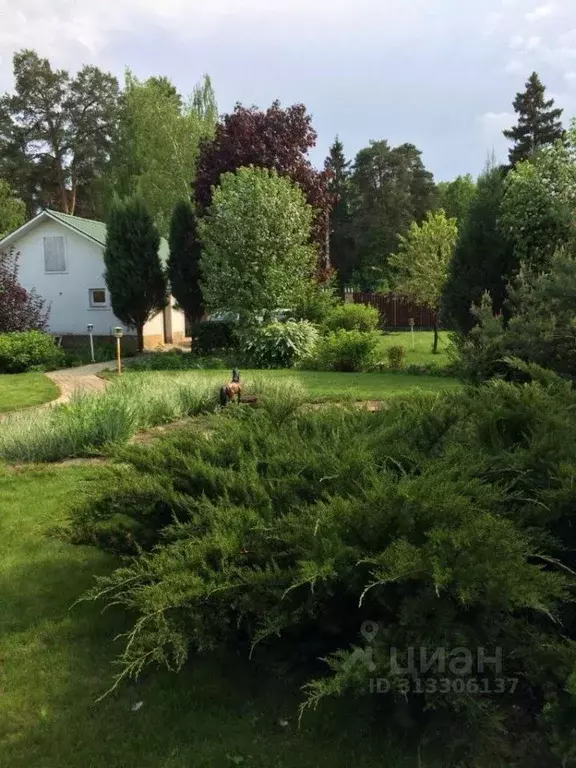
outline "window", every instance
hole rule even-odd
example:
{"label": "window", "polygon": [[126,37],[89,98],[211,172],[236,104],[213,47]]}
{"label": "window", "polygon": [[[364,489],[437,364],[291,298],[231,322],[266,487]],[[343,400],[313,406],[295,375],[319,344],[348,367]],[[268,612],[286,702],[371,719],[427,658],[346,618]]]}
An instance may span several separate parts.
{"label": "window", "polygon": [[99,288],[97,289],[89,289],[89,302],[91,308],[107,308],[108,306],[106,291],[107,290]]}
{"label": "window", "polygon": [[63,236],[58,236],[54,237],[43,237],[45,269],[45,273],[60,272],[58,273],[66,272],[66,266],[65,245]]}

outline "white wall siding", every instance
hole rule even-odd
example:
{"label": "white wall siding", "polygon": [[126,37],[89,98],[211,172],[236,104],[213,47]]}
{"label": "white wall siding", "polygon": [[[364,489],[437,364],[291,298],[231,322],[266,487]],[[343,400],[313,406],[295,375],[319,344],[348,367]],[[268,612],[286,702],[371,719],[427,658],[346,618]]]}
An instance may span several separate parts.
{"label": "white wall siding", "polygon": [[[102,247],[56,222],[42,222],[19,238],[15,243],[16,250],[20,253],[19,281],[26,290],[34,289],[51,304],[49,331],[55,334],[85,334],[87,324],[93,324],[95,335],[109,335],[115,326],[123,326],[110,309],[90,308],[89,289],[105,288]],[[43,237],[65,237],[67,273],[45,273]]]}

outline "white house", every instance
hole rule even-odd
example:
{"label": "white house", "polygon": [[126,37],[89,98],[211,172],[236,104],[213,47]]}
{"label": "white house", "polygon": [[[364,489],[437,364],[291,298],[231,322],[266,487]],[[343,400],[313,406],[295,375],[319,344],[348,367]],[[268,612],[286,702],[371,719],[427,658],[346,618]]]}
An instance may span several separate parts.
{"label": "white house", "polygon": [[[27,290],[34,288],[51,306],[49,321],[49,332],[64,338],[87,335],[87,325],[92,325],[94,336],[107,337],[113,334],[114,327],[123,326],[126,336],[135,336],[135,330],[124,326],[113,313],[104,278],[105,269],[103,255],[106,239],[106,227],[103,223],[53,211],[45,210],[0,241],[0,251],[13,247],[19,254],[19,282]],[[158,345],[183,342],[185,335],[185,314],[174,307],[174,301],[171,297],[169,306],[149,321],[144,328],[144,344],[147,349],[155,349]],[[159,253],[161,260],[165,262],[168,255],[168,243],[162,238]]]}

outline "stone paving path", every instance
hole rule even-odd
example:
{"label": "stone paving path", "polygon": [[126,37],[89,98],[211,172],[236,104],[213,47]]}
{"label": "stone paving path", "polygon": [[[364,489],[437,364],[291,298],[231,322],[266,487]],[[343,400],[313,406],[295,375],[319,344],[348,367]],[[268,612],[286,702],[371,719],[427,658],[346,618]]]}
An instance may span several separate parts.
{"label": "stone paving path", "polygon": [[114,368],[116,362],[110,361],[108,362],[96,363],[78,367],[59,370],[46,373],[46,376],[52,380],[60,389],[60,395],[57,399],[47,403],[44,407],[56,404],[64,403],[69,401],[75,392],[85,392],[92,393],[103,392],[107,386],[107,382],[103,379],[99,378],[96,374],[108,368]]}

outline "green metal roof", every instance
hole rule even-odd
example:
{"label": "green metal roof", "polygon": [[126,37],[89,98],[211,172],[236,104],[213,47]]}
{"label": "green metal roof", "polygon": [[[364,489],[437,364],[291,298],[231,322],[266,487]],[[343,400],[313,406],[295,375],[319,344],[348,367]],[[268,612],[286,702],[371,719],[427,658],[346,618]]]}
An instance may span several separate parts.
{"label": "green metal roof", "polygon": [[[106,225],[102,222],[66,214],[52,210],[48,210],[49,215],[55,219],[60,221],[67,226],[83,235],[88,237],[102,245],[104,247],[106,243]],[[167,263],[169,254],[169,246],[167,241],[163,238],[160,239],[159,254],[160,259],[163,263]]]}

